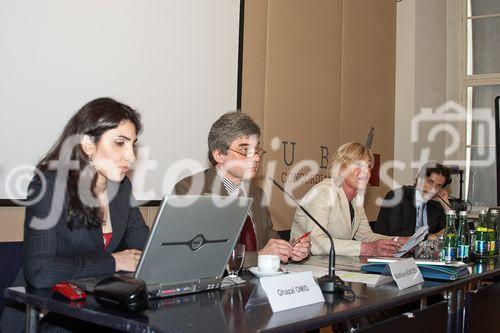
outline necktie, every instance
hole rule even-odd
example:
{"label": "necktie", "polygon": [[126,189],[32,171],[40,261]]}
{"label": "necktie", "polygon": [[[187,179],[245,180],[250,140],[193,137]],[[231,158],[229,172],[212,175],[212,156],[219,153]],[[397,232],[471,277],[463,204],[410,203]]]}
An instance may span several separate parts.
{"label": "necktie", "polygon": [[[245,250],[248,251],[255,251],[257,250],[256,243],[256,238],[253,224],[252,219],[250,215],[247,215],[244,226],[243,227],[240,236],[240,242],[244,244],[245,246]],[[240,188],[238,195],[241,196],[245,196],[243,190]]]}
{"label": "necktie", "polygon": [[416,229],[417,229],[422,226],[423,226],[423,204],[417,206],[417,214]]}
{"label": "necktie", "polygon": [[240,242],[244,244],[245,246],[245,250],[248,251],[256,251],[256,238],[255,236],[253,224],[250,216],[247,215],[247,217],[240,236]]}

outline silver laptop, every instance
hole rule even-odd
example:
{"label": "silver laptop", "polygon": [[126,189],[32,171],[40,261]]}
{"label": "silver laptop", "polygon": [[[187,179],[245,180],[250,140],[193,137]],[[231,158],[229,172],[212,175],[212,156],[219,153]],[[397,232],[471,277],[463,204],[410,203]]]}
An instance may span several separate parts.
{"label": "silver laptop", "polygon": [[136,271],[134,277],[144,280],[152,297],[164,297],[220,288],[220,283],[228,260],[232,250],[238,238],[253,200],[252,198],[197,195],[199,196],[186,195],[184,196],[165,196],[162,202]]}

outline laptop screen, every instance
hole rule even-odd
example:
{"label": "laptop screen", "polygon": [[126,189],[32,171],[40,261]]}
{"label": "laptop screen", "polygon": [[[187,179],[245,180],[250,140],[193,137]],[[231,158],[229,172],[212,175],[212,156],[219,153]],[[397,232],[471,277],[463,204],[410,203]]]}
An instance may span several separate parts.
{"label": "laptop screen", "polygon": [[187,196],[165,196],[158,212],[150,235],[136,272],[135,277],[143,280],[149,285],[159,284],[164,285],[172,285],[193,282],[203,279],[221,278],[230,254],[238,238],[253,199],[244,197],[200,196],[185,195]]}

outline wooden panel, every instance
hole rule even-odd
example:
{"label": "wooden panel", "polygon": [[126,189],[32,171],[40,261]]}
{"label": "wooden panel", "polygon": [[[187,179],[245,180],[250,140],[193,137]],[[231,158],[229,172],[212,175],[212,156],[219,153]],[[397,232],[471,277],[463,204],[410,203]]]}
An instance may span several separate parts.
{"label": "wooden panel", "polygon": [[500,284],[497,283],[480,289],[477,293],[470,292],[466,294],[466,318],[465,322],[466,332],[498,332],[498,310],[500,307]]}
{"label": "wooden panel", "polygon": [[[371,126],[375,126],[375,134],[372,148],[374,153],[380,154],[382,164],[386,161],[394,159],[394,111],[395,87],[396,2],[392,0],[379,0],[375,1],[357,0],[343,0],[342,70],[340,140],[343,143],[350,141],[365,143],[367,135]],[[379,208],[374,202],[377,196],[383,196],[390,188],[381,181],[380,187],[370,187],[366,196],[365,207],[369,220],[376,219]]]}
{"label": "wooden panel", "polygon": [[[0,234],[0,242],[23,241],[23,230],[25,209],[20,207],[0,207],[0,220],[2,231]],[[147,225],[151,227],[155,216],[158,209],[157,207],[141,207],[140,209],[143,216]]]}
{"label": "wooden panel", "polygon": [[0,242],[23,241],[23,235],[24,213],[25,209],[22,207],[0,207],[0,221],[1,225]]}
{"label": "wooden panel", "polygon": [[266,61],[267,16],[268,0],[253,0],[251,1],[245,1],[245,7],[243,47],[242,99],[242,110],[250,115],[260,126],[264,126],[265,79]]}
{"label": "wooden panel", "polygon": [[432,305],[422,310],[413,311],[411,316],[403,315],[392,317],[377,323],[361,327],[361,328],[355,332],[363,333],[379,333],[394,332],[417,333],[425,332],[428,333],[439,333],[446,332],[447,328],[447,301],[443,301]]}
{"label": "wooden panel", "polygon": [[[321,0],[274,0],[269,2],[267,34],[267,61],[265,83],[266,90],[264,130],[265,142],[268,152],[266,159],[267,166],[275,167],[275,171],[271,173],[283,185],[282,176],[291,171],[301,160],[311,160],[318,165],[322,161],[322,146],[328,147],[330,155],[339,143],[340,86],[341,44],[341,1]],[[267,193],[271,193],[271,212],[275,226],[278,230],[290,229],[295,210],[294,206],[287,205],[282,194],[275,188],[271,188],[269,182],[265,185]],[[292,192],[297,198],[301,198],[313,184],[301,184],[292,177],[284,184],[298,188]],[[286,165],[285,161],[283,140],[289,142],[287,149],[287,160],[292,165]],[[295,142],[294,160],[292,161],[291,142]],[[321,169],[320,174],[327,176],[327,169]],[[276,145],[270,144],[274,140]]]}

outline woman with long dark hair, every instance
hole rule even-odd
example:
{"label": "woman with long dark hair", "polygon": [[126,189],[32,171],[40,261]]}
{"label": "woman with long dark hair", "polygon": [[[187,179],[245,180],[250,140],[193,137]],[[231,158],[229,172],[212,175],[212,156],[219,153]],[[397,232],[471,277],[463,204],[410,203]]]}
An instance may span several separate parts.
{"label": "woman with long dark hair", "polygon": [[[37,165],[35,175],[29,186],[25,219],[23,251],[23,268],[14,285],[25,285],[37,288],[48,288],[61,281],[94,276],[112,275],[116,271],[135,271],[143,247],[149,231],[138,208],[132,205],[133,199],[130,180],[125,176],[135,159],[135,143],[142,128],[139,114],[128,106],[109,98],[100,98],[87,103],[70,119],[56,143]],[[2,319],[1,328],[3,332],[21,331],[24,326],[22,313],[6,306]],[[65,330],[62,317],[48,315],[42,322],[42,327]]]}

